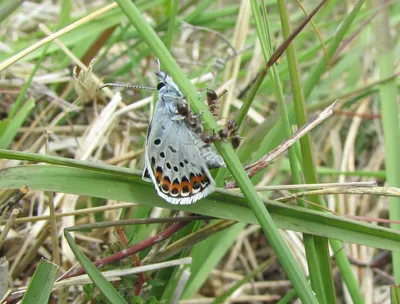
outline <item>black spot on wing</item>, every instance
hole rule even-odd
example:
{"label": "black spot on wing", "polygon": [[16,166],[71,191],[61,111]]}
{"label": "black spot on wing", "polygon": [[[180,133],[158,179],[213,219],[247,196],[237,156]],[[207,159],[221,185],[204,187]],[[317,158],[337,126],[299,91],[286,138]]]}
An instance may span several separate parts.
{"label": "black spot on wing", "polygon": [[182,193],[184,194],[188,194],[189,192],[189,187],[188,186],[184,186],[182,189]]}
{"label": "black spot on wing", "polygon": [[171,152],[176,153],[177,151],[175,148],[170,145],[167,147],[169,148]]}
{"label": "black spot on wing", "polygon": [[144,177],[148,178],[152,178],[151,177],[148,170],[146,169],[145,168]]}

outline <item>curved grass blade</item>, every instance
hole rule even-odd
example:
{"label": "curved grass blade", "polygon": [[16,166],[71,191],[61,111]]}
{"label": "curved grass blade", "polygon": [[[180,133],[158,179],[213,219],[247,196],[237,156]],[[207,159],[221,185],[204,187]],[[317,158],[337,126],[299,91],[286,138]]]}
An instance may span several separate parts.
{"label": "curved grass blade", "polygon": [[93,282],[110,302],[114,304],[123,304],[127,303],[114,287],[112,285],[101,273],[91,262],[79,249],[67,228],[64,231],[64,235],[75,256],[82,266],[86,271],[86,272]]}
{"label": "curved grass blade", "polygon": [[[139,202],[144,205],[179,210],[254,224],[258,223],[257,219],[248,206],[247,201],[242,195],[225,190],[219,190],[197,204],[187,205],[172,205],[159,198],[152,184],[142,181],[140,173],[126,174],[125,178],[113,175],[60,166],[36,165],[25,165],[0,170],[0,188],[19,189],[28,184],[30,190],[50,191],[75,194],[131,202]],[[278,228],[313,234],[358,244],[400,252],[400,233],[394,230],[345,218],[325,212],[321,212],[264,200],[266,206],[270,212]]]}

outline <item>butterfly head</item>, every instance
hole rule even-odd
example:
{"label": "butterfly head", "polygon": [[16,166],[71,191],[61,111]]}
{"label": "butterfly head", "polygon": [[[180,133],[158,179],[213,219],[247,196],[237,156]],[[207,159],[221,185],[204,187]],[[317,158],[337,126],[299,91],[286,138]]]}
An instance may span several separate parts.
{"label": "butterfly head", "polygon": [[175,94],[179,97],[183,97],[183,95],[176,84],[174,82],[171,76],[169,75],[165,72],[161,70],[160,70],[156,72],[156,74],[158,78],[157,91],[158,89],[159,94]]}

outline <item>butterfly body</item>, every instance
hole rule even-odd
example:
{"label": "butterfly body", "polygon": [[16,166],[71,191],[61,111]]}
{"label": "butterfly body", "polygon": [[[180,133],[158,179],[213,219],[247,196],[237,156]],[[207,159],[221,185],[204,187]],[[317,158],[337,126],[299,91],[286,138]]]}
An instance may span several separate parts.
{"label": "butterfly body", "polygon": [[170,76],[162,71],[156,73],[159,79],[158,90],[158,100],[155,107],[153,117],[148,130],[145,153],[145,168],[142,179],[152,181],[157,191],[158,195],[171,204],[191,204],[213,192],[217,188],[209,170],[211,168],[225,167],[224,161],[212,146],[201,140],[198,130],[201,130],[201,126],[196,116],[189,111],[187,103],[183,95]]}

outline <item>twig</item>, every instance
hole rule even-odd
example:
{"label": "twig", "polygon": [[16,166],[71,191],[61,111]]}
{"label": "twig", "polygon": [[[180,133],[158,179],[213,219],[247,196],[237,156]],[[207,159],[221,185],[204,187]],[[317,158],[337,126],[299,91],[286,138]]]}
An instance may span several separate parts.
{"label": "twig", "polygon": [[191,273],[189,268],[184,268],[182,272],[175,290],[170,299],[170,303],[173,304],[177,304],[179,301],[182,295],[186,285],[190,278],[191,274]]}
{"label": "twig", "polygon": [[287,47],[302,30],[309,22],[312,18],[328,0],[324,0],[319,3],[319,4],[303,21],[291,34],[288,38],[288,39],[283,42],[275,51],[271,56],[266,65],[267,69],[273,65],[280,57]]}
{"label": "twig", "polygon": [[334,183],[329,183],[307,184],[286,185],[270,186],[257,186],[256,189],[258,191],[265,191],[286,190],[308,189],[324,188],[331,187],[329,188],[336,187],[376,187],[377,185],[376,181],[368,181],[364,182],[356,182]]}
{"label": "twig", "polygon": [[[309,132],[319,124],[333,114],[333,110],[336,105],[338,101],[338,99],[326,109],[316,116],[317,117],[312,118],[304,125],[299,129],[288,139],[281,144],[276,148],[263,157],[258,161],[246,167],[246,170],[249,170],[248,176],[251,178],[253,176],[261,170],[269,165],[280,155],[291,147],[296,141]],[[236,181],[225,186],[226,189],[236,188],[237,186]]]}
{"label": "twig", "polygon": [[[192,257],[187,257],[183,258],[169,261],[155,264],[148,265],[126,269],[119,269],[107,271],[102,272],[102,275],[110,281],[114,281],[119,279],[119,277],[128,275],[135,274],[142,272],[153,271],[164,268],[182,265],[192,264]],[[83,284],[87,284],[93,282],[86,274],[75,277],[63,280],[57,280],[54,284],[54,288],[59,288],[72,285]],[[26,287],[24,287],[19,290],[12,295],[15,296],[26,291]]]}
{"label": "twig", "polygon": [[44,243],[48,237],[50,233],[50,227],[49,227],[45,229],[44,229],[38,237],[34,239],[34,241],[32,245],[29,249],[26,254],[20,261],[13,271],[14,277],[18,276],[37,256],[38,251],[39,249]]}
{"label": "twig", "polygon": [[9,275],[8,276],[9,264],[7,258],[3,257],[1,257],[0,260],[0,303],[4,303],[2,299],[6,297],[11,291],[9,288],[9,283],[8,279]]}
{"label": "twig", "polygon": [[[136,204],[132,203],[120,203],[122,204],[117,204],[115,205],[98,207],[88,208],[72,211],[71,212],[57,213],[55,215],[56,218],[66,217],[67,216],[86,215],[90,213],[104,212],[105,211],[122,208],[127,208],[137,206]],[[34,222],[47,220],[51,219],[49,215],[45,215],[43,216],[25,217],[19,218],[15,220],[15,223],[18,224],[29,222]]]}
{"label": "twig", "polygon": [[141,155],[144,151],[144,149],[140,149],[136,151],[131,151],[122,155],[117,156],[106,160],[104,163],[112,165],[115,165],[119,163],[127,160],[131,160]]}
{"label": "twig", "polygon": [[190,28],[195,30],[202,31],[206,31],[212,33],[218,37],[220,39],[225,42],[228,46],[233,52],[235,55],[237,52],[236,50],[227,38],[219,32],[206,27],[192,25],[186,22],[182,22],[182,27]]}
{"label": "twig", "polygon": [[207,226],[201,229],[194,233],[182,238],[168,246],[162,250],[159,251],[157,255],[152,260],[152,262],[159,262],[167,259],[173,256],[184,249],[191,247],[195,244],[213,235],[217,232],[221,231],[228,228],[237,223],[236,221],[228,220],[221,220],[213,224]]}
{"label": "twig", "polygon": [[74,231],[90,229],[106,228],[109,227],[122,226],[138,224],[150,224],[167,223],[184,222],[196,220],[205,220],[214,219],[213,217],[205,216],[188,216],[186,217],[176,217],[154,218],[140,219],[126,220],[112,221],[108,221],[97,223],[85,224],[68,228],[69,231]]}
{"label": "twig", "polygon": [[[108,265],[125,258],[154,245],[163,241],[168,238],[181,229],[187,225],[191,221],[180,221],[182,222],[175,223],[163,231],[162,231],[153,237],[138,243],[135,245],[120,252],[111,255],[104,258],[93,263],[97,267],[102,267]],[[68,278],[86,273],[84,268],[78,268],[80,269],[75,269],[65,274],[64,278]]]}
{"label": "twig", "polygon": [[[59,249],[58,233],[57,226],[57,221],[55,215],[56,213],[54,203],[54,194],[51,190],[48,193],[49,205],[48,203],[49,208],[50,218],[51,235],[52,245],[52,259],[55,264],[59,266],[61,265],[61,259]],[[48,146],[49,136],[50,131],[46,130],[44,135],[45,139],[45,153],[46,155],[50,155]]]}
{"label": "twig", "polygon": [[392,187],[334,187],[330,188],[296,193],[275,200],[281,202],[286,202],[289,200],[303,196],[315,195],[338,194],[343,194],[374,195],[394,197],[400,197],[400,188]]}
{"label": "twig", "polygon": [[22,198],[29,192],[29,188],[26,184],[24,187],[12,193],[12,197],[8,198],[6,202],[0,205],[0,208],[1,222],[7,211],[15,208],[19,208],[19,206],[17,206]]}
{"label": "twig", "polygon": [[115,2],[75,22],[64,28],[34,44],[15,55],[1,63],[0,64],[0,71],[6,68],[12,64],[18,61],[40,47],[63,35],[96,18],[103,15],[109,11],[113,9],[119,5]]}
{"label": "twig", "polygon": [[19,214],[19,209],[13,209],[9,218],[1,234],[0,235],[0,249],[1,249],[4,242],[8,233],[13,225],[16,218]]}

